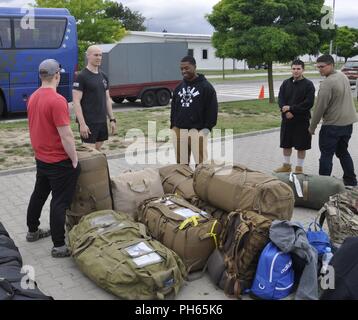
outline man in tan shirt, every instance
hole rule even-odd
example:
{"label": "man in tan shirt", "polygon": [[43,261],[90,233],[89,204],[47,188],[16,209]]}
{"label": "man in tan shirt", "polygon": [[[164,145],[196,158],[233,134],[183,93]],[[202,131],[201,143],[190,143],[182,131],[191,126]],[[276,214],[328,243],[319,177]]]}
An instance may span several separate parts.
{"label": "man in tan shirt", "polygon": [[319,122],[323,117],[323,123],[319,135],[319,146],[321,153],[319,168],[319,175],[331,176],[333,155],[335,154],[339,159],[344,172],[343,179],[345,185],[356,186],[357,182],[353,162],[348,150],[348,146],[351,136],[353,128],[353,123],[357,122],[358,119],[348,78],[343,73],[335,71],[334,61],[331,55],[322,55],[317,60],[317,66],[321,75],[327,78],[321,83],[317,98],[317,103],[313,113],[309,132],[313,135]]}

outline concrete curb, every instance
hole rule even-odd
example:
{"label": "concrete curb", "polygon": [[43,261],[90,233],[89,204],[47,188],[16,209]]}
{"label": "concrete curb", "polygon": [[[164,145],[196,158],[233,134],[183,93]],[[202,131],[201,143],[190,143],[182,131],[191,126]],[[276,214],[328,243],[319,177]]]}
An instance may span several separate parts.
{"label": "concrete curb", "polygon": [[[24,173],[32,172],[36,171],[36,166],[29,166],[29,167],[13,169],[5,170],[1,170],[0,172],[0,176],[14,175]],[[239,139],[248,137],[252,136],[256,136],[270,133],[275,132],[280,130],[280,128],[271,128],[273,129],[269,129],[258,131],[233,135],[233,139]],[[107,159],[109,160],[118,159],[123,159],[125,156],[125,152],[121,152],[123,153],[119,153],[107,155]],[[158,148],[154,148],[156,149],[152,149],[143,151],[139,151],[138,154],[146,154],[158,151]],[[213,139],[212,138],[212,142],[218,142],[219,140],[224,141],[224,137]]]}

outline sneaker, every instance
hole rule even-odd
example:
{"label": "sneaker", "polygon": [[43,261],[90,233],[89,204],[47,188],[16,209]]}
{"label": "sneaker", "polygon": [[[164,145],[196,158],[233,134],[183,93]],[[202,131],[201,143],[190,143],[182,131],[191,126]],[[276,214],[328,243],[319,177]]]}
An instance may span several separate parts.
{"label": "sneaker", "polygon": [[33,242],[43,238],[47,237],[51,235],[51,233],[50,229],[39,229],[35,232],[28,232],[26,236],[26,240],[29,242]]}
{"label": "sneaker", "polygon": [[296,166],[295,168],[295,172],[293,173],[298,174],[303,174],[303,167],[301,166]]}
{"label": "sneaker", "polygon": [[66,245],[64,245],[60,247],[53,247],[51,251],[51,253],[52,257],[57,258],[68,257],[72,254],[71,253],[69,249]]}
{"label": "sneaker", "polygon": [[288,164],[284,163],[284,164],[273,172],[278,173],[282,173],[291,172],[292,168],[291,170],[291,164]]}

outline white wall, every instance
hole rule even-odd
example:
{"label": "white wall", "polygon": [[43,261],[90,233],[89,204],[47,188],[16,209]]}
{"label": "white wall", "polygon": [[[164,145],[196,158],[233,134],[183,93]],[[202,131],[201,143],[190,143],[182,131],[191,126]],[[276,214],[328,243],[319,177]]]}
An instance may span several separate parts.
{"label": "white wall", "polygon": [[[197,69],[204,70],[222,70],[222,59],[215,57],[215,48],[208,42],[188,42],[188,49],[194,49],[194,57],[197,63]],[[225,70],[233,70],[233,59],[225,59]],[[235,69],[244,69],[244,62],[235,60]],[[208,59],[203,59],[203,50],[208,50]]]}

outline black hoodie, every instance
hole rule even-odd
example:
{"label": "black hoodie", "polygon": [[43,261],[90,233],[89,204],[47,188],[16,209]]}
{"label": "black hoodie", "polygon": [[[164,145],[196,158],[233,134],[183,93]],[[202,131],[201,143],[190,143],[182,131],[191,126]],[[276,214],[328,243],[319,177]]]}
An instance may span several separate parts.
{"label": "black hoodie", "polygon": [[184,79],[176,88],[174,91],[171,106],[171,123],[170,127],[177,127],[181,129],[196,129],[200,130],[206,128],[210,130],[217,124],[218,104],[215,90],[202,74],[198,74],[197,78],[190,82]]}

